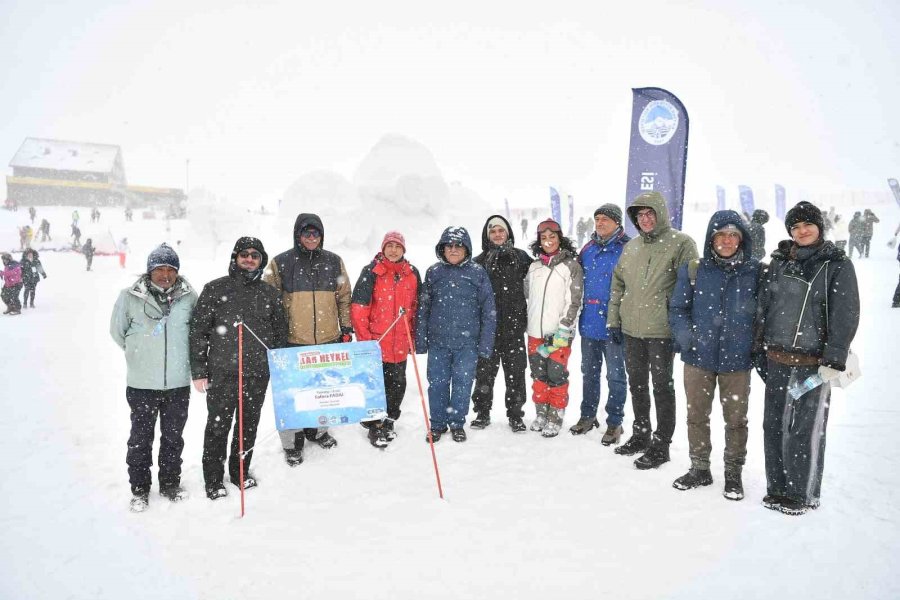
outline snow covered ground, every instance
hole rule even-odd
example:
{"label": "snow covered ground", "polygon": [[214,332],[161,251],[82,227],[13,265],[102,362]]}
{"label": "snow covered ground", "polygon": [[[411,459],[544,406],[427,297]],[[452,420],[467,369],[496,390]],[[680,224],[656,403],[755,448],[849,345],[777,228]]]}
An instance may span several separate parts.
{"label": "snow covered ground", "polygon": [[[900,310],[888,308],[899,270],[894,252],[884,246],[899,217],[894,207],[881,210],[870,260],[855,261],[863,299],[862,321],[855,345],[865,374],[851,389],[833,394],[821,509],[800,518],[787,517],[761,508],[765,488],[761,425],[763,384],[753,376],[745,501],[733,503],[722,498],[722,420],[713,411],[713,486],[683,493],[670,486],[689,466],[680,362],[675,361],[679,416],[670,464],[645,473],[600,444],[600,432],[547,440],[533,433],[513,435],[505,424],[501,392],[495,400],[495,424],[485,431],[472,431],[465,445],[442,439],[436,448],[446,500],[438,499],[412,366],[397,440],[384,452],[372,448],[357,425],[332,430],[340,445],[331,452],[309,447],[304,465],[291,470],[282,459],[270,402],[264,410],[253,468],[261,486],[247,493],[247,515],[239,519],[239,496],[231,485],[229,498],[213,503],[204,497],[200,458],[206,411],[203,396],[194,394],[185,434],[183,483],[193,497],[176,506],[158,496],[155,481],[148,513],[128,513],[129,488],[124,460],[129,423],[123,356],[108,335],[108,318],[117,293],[142,273],[147,252],[164,239],[179,247],[183,275],[197,287],[226,271],[229,246],[213,252],[187,221],[141,220],[125,223],[119,210],[105,209],[100,225],[87,224],[89,211],[81,208],[83,237],[128,238],[132,251],[123,270],[115,257],[98,256],[90,273],[79,253],[44,251],[40,255],[49,276],[37,289],[36,309],[0,319],[4,384],[0,398],[3,453],[0,570],[0,597],[13,599],[272,598],[471,598],[614,597],[632,599],[760,598],[887,599],[900,597],[896,560],[900,552],[900,471],[896,467],[900,421],[896,376]],[[292,222],[255,214],[247,216],[245,232],[262,237],[271,256],[289,246]],[[353,227],[377,238],[392,225],[386,216],[366,215],[370,220],[325,218],[327,248],[328,231]],[[27,222],[27,212],[0,212],[0,248],[18,248],[13,226]],[[71,208],[39,208],[38,221],[48,214],[57,240],[65,240]],[[567,427],[577,420],[581,381],[576,343]],[[423,271],[434,261],[433,242],[412,244],[407,256]],[[374,252],[345,252],[331,245],[344,259],[353,281]],[[421,227],[414,239],[436,239],[445,224],[438,218]],[[688,233],[703,232],[708,215],[687,215]],[[467,222],[477,246],[487,209]],[[784,233],[779,224],[769,224],[769,246]],[[529,402],[525,421],[534,416]]]}

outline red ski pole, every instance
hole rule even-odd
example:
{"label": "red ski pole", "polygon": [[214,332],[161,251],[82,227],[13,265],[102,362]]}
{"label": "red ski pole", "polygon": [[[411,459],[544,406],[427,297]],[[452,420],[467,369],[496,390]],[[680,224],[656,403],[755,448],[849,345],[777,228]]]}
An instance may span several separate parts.
{"label": "red ski pole", "polygon": [[239,481],[241,505],[241,517],[243,518],[245,511],[244,486],[244,459],[243,436],[244,434],[243,421],[242,382],[243,376],[243,363],[242,359],[243,355],[242,343],[243,339],[243,323],[238,323],[238,414],[239,436]]}
{"label": "red ski pole", "polygon": [[411,336],[410,327],[405,313],[403,319],[411,352],[417,384],[422,405],[427,434],[432,456],[438,489],[440,498],[443,499],[443,495],[441,481],[434,447],[434,443],[427,408],[426,409],[424,394],[416,359],[415,348]]}

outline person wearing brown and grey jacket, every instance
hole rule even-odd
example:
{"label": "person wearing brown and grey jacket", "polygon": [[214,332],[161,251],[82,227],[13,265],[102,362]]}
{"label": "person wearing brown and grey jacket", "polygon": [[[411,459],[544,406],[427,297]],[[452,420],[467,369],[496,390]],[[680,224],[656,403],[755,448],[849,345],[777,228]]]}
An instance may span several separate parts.
{"label": "person wearing brown and grey jacket", "polygon": [[[655,468],[669,460],[669,447],[675,427],[675,393],[673,379],[674,347],[668,317],[669,301],[676,283],[677,269],[699,256],[696,245],[688,235],[672,228],[665,198],[656,191],[640,194],[627,209],[627,214],[640,234],[627,243],[614,270],[607,325],[611,339],[618,343],[624,339],[626,368],[632,399],[634,416],[633,433],[627,442],[615,450],[617,454],[629,456],[644,452],[634,463],[639,470]],[[653,432],[650,417],[651,399],[649,383],[652,374],[654,396],[658,428]]]}
{"label": "person wearing brown and grey jacket", "polygon": [[[296,219],[294,227],[294,247],[278,255],[268,264],[263,280],[281,292],[288,323],[288,346],[300,346],[349,342],[353,332],[350,319],[351,287],[343,261],[338,255],[324,249],[324,225],[317,214],[301,213]],[[280,432],[285,458],[289,465],[294,466],[301,464],[304,437],[327,449],[336,446],[337,442],[324,427],[301,430],[287,430]]]}

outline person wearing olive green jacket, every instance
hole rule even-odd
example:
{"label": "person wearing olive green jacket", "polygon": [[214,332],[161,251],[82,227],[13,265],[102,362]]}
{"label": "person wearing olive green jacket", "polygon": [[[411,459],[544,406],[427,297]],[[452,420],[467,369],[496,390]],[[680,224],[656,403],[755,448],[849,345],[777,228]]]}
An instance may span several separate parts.
{"label": "person wearing olive green jacket", "polygon": [[[632,438],[614,451],[619,455],[644,454],[634,462],[639,470],[655,468],[669,460],[669,447],[675,427],[675,395],[673,377],[674,344],[668,321],[668,303],[674,289],[678,268],[699,256],[695,242],[687,235],[672,228],[665,199],[656,191],[640,194],[627,209],[628,215],[640,234],[627,243],[614,270],[607,323],[610,338],[617,342],[624,340],[626,369],[631,393],[634,418]],[[649,385],[651,373],[656,410],[657,430],[653,432],[650,417],[651,399]]]}

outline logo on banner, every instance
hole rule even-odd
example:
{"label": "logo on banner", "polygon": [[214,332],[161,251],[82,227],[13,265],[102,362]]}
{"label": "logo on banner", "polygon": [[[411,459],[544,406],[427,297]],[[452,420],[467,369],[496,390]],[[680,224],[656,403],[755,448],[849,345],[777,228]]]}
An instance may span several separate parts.
{"label": "logo on banner", "polygon": [[669,102],[665,100],[657,100],[649,102],[641,113],[638,123],[639,132],[643,140],[649,144],[657,146],[666,144],[672,139],[679,125],[679,114],[676,108]]}

